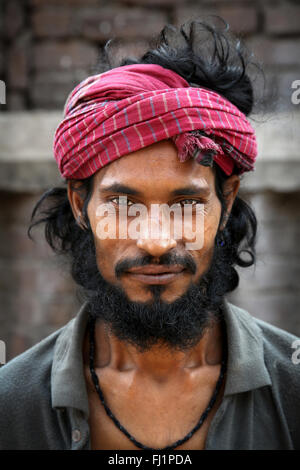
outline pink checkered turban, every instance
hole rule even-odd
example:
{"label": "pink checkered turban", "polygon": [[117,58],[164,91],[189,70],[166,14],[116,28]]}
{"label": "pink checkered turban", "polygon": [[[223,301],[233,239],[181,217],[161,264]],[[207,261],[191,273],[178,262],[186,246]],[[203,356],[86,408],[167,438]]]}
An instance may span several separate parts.
{"label": "pink checkered turban", "polygon": [[235,167],[238,174],[253,170],[257,152],[257,147],[254,131],[244,114],[235,106],[216,92],[200,87],[191,87],[186,80],[174,72],[158,65],[139,64],[119,67],[98,75],[90,76],[78,85],[70,94],[65,105],[64,118],[56,130],[54,145],[54,153],[61,175],[67,179],[80,179],[87,178],[109,163],[125,155],[165,139],[172,139],[177,147],[180,162],[192,157],[200,161],[209,154],[228,176],[232,173]]}

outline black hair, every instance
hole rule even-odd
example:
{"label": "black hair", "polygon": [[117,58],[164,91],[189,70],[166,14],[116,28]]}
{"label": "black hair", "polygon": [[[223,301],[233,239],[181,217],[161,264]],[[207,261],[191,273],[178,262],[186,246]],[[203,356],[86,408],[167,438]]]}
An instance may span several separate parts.
{"label": "black hair", "polygon": [[[247,72],[251,59],[239,40],[230,36],[227,26],[224,30],[203,21],[193,21],[178,28],[168,25],[162,30],[155,46],[139,58],[125,58],[119,65],[125,65],[141,63],[148,64],[157,64],[174,71],[188,81],[191,86],[203,86],[221,94],[241,110],[245,115],[249,115],[254,105],[253,87]],[[87,231],[91,231],[87,213],[87,206],[93,190],[93,176],[79,181],[81,186],[74,189],[81,192],[84,203],[83,210],[83,222],[86,228],[82,228],[76,222],[68,198],[66,187],[55,187],[44,193],[33,209],[28,235],[31,239],[31,231],[34,226],[44,223],[46,241],[56,253],[67,255],[70,259],[72,276],[79,285],[86,287],[81,275],[83,258],[79,254],[84,252],[87,241]],[[223,240],[223,258],[227,267],[222,294],[232,291],[238,286],[239,278],[235,266],[248,267],[255,263],[255,246],[257,226],[256,216],[247,202],[237,195],[224,230],[218,231],[215,242],[216,244]],[[222,186],[228,177],[219,166],[214,163],[216,193],[221,203],[222,209],[220,225],[226,209],[226,204]],[[112,68],[110,58],[110,49],[105,47],[107,69]],[[239,173],[235,167],[234,173]]]}
{"label": "black hair", "polygon": [[[253,65],[252,56],[247,50],[241,41],[232,37],[228,30],[228,24],[223,30],[207,22],[193,21],[183,25],[178,29],[172,25],[167,25],[161,32],[155,44],[156,47],[146,52],[141,59],[127,58],[123,59],[120,65],[127,65],[140,63],[147,64],[156,64],[173,71],[180,75],[192,86],[200,86],[208,88],[218,93],[228,99],[246,115],[250,114],[254,103],[253,90],[250,79],[246,72],[247,68]],[[108,60],[110,60],[109,43],[106,49]]]}

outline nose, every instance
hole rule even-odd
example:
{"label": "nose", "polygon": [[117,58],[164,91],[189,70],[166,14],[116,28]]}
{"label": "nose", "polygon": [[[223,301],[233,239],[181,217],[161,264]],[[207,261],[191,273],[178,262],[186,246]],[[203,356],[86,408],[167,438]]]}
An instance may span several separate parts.
{"label": "nose", "polygon": [[160,257],[167,252],[173,248],[176,247],[177,243],[175,239],[170,238],[168,239],[138,239],[137,244],[138,248],[139,248],[145,251],[150,255],[154,257]]}
{"label": "nose", "polygon": [[155,204],[151,208],[150,213],[147,211],[147,216],[146,223],[141,225],[140,236],[137,241],[137,247],[145,251],[153,257],[159,257],[176,247],[177,243],[175,237],[172,233],[171,227],[170,218],[166,217],[165,208]]}

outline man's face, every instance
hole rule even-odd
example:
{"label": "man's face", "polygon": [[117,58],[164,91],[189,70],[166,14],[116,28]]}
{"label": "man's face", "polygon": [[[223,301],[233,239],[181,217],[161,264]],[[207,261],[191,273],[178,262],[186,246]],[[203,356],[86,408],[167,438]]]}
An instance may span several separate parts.
{"label": "man's face", "polygon": [[[170,303],[185,293],[189,286],[200,278],[209,267],[213,252],[214,240],[220,222],[221,205],[215,191],[214,174],[211,168],[200,165],[191,159],[182,164],[178,159],[176,147],[170,141],[163,141],[116,160],[95,174],[93,192],[88,208],[88,214],[95,241],[98,268],[106,281],[122,288],[131,301],[144,302],[151,300],[153,294],[150,285],[163,285],[161,299]],[[128,207],[136,203],[143,204],[150,212],[152,204],[193,204],[193,218],[202,203],[204,219],[204,238],[202,248],[197,250],[187,250],[184,245],[188,241],[184,236],[177,240],[172,237],[153,238],[150,232],[147,238],[133,239],[100,239],[97,235],[97,225],[101,220],[101,216],[97,216],[97,207],[101,204],[110,203],[118,215],[119,208],[119,196],[126,196]],[[168,268],[167,274],[159,273],[156,264],[168,254],[176,258]],[[140,260],[146,256],[151,257],[152,261],[146,266],[139,266],[135,260]],[[131,263],[127,270],[127,261]]]}
{"label": "man's face", "polygon": [[[228,266],[221,249],[215,245],[215,238],[220,225],[221,205],[216,193],[214,170],[201,165],[192,159],[182,163],[178,160],[176,147],[169,141],[163,141],[114,161],[96,173],[93,182],[93,191],[88,204],[88,216],[91,228],[81,234],[82,244],[77,256],[77,272],[89,300],[91,315],[107,324],[118,338],[129,342],[144,350],[161,341],[169,346],[183,350],[198,342],[207,327],[221,314],[220,307],[222,286],[228,273]],[[98,228],[105,215],[99,215],[98,208],[108,203],[112,214],[119,214],[119,197],[127,196],[127,205],[140,204],[150,212],[151,205],[193,204],[192,229],[194,225],[197,204],[201,204],[204,223],[202,245],[196,250],[187,250],[186,242],[191,240],[191,231],[186,237],[173,237],[172,228],[168,237],[152,237],[151,230],[147,236],[120,238],[118,230],[115,238],[98,238]],[[225,181],[223,188],[229,213],[239,186],[239,177],[233,176]],[[68,195],[75,218],[81,213],[83,204],[80,193],[72,190],[69,183]],[[163,220],[158,216],[156,222]],[[130,224],[132,215],[128,217]]]}

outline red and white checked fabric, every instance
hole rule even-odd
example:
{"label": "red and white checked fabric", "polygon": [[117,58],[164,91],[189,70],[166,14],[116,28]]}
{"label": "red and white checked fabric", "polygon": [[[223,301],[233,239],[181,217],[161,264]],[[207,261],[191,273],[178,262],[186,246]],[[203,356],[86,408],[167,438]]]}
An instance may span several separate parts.
{"label": "red and white checked fabric", "polygon": [[[119,67],[98,75],[90,76],[78,85],[70,94],[65,105],[64,118],[56,130],[54,144],[54,153],[61,175],[68,179],[80,179],[87,178],[106,165],[123,156],[160,141],[171,138],[177,146],[179,160],[184,161],[192,155],[190,143],[199,148],[203,156],[208,149],[214,153],[214,159],[227,175],[231,174],[235,165],[238,173],[253,170],[257,152],[257,145],[254,131],[246,117],[238,108],[220,95],[210,90],[198,87],[190,87],[187,81],[173,71],[154,64],[138,64]],[[190,138],[191,131],[201,130],[206,135]]]}

